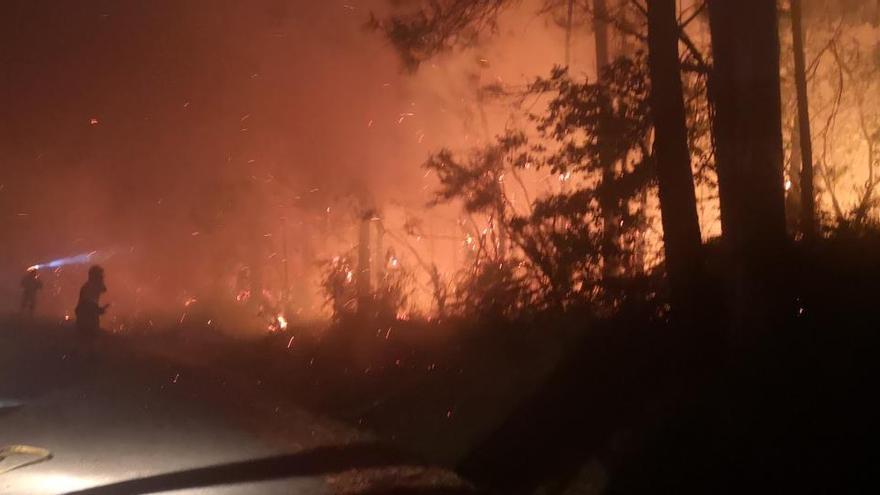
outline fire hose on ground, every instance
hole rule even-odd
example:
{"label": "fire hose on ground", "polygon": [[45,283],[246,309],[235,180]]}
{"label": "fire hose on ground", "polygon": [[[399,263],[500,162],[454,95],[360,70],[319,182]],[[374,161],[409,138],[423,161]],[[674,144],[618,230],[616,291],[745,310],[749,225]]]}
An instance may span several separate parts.
{"label": "fire hose on ground", "polygon": [[[26,445],[16,444],[17,445],[0,446],[0,475],[22,468],[43,462],[51,459],[53,455],[48,449]],[[0,411],[17,409],[23,405],[21,402],[0,399]],[[3,465],[7,459],[11,459],[12,463],[7,465]]]}
{"label": "fire hose on ground", "polygon": [[[48,449],[26,445],[10,445],[8,446],[0,447],[0,475],[29,466],[49,460],[54,456]],[[14,459],[23,458],[12,463],[12,464],[4,467],[2,464],[7,458]]]}

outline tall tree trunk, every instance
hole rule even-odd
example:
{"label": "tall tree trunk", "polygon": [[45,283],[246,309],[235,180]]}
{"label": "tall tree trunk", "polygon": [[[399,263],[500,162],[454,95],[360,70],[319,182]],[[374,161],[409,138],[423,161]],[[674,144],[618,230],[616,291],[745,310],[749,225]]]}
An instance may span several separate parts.
{"label": "tall tree trunk", "polygon": [[571,39],[573,24],[573,18],[574,0],[568,0],[567,5],[566,25],[565,40],[564,63],[565,67],[570,67]]}
{"label": "tall tree trunk", "polygon": [[264,268],[263,263],[265,258],[263,244],[265,239],[260,233],[252,235],[249,245],[250,249],[249,267],[250,269],[250,295],[248,302],[255,313],[261,312],[264,308],[265,298],[263,293],[264,287]]}
{"label": "tall tree trunk", "polygon": [[797,118],[791,119],[791,124],[788,129],[790,137],[791,149],[788,172],[788,176],[790,181],[790,186],[786,192],[786,221],[789,233],[794,234],[800,231],[801,217],[801,200],[800,175],[802,164],[800,139]]}
{"label": "tall tree trunk", "polygon": [[374,258],[373,267],[373,278],[376,289],[384,289],[387,259],[384,244],[384,237],[385,231],[383,221],[380,214],[379,219],[375,221],[375,239],[374,243],[375,247],[373,253]]}
{"label": "tall tree trunk", "polygon": [[597,72],[601,79],[601,71],[608,66],[610,57],[609,52],[608,17],[608,9],[606,0],[594,0],[593,17],[593,25],[595,37],[596,61]]}
{"label": "tall tree trunk", "polygon": [[679,57],[675,0],[650,0],[648,4],[648,59],[651,81],[651,108],[655,131],[654,151],[656,160],[667,272],[671,290],[674,310],[689,314],[695,309],[694,304],[702,279],[702,245],[688,142]]}
{"label": "tall tree trunk", "polygon": [[710,83],[710,94],[715,107],[714,135],[716,144],[723,241],[729,255],[732,280],[731,306],[734,331],[766,329],[783,310],[782,260],[786,243],[780,97],[778,24],[775,0],[708,0],[714,63]]}
{"label": "tall tree trunk", "polygon": [[315,307],[314,300],[315,292],[312,284],[315,279],[316,265],[317,266],[314,242],[312,236],[306,234],[301,227],[296,232],[296,246],[295,250],[298,254],[298,267],[295,271],[296,275],[293,279],[292,283],[294,290],[294,300],[298,309],[305,311]]}
{"label": "tall tree trunk", "polygon": [[814,181],[811,134],[810,132],[809,113],[805,67],[805,60],[803,40],[801,0],[791,0],[792,30],[797,104],[797,111],[801,162],[800,180],[801,204],[801,230],[806,240],[810,240],[815,236],[816,230]]}
{"label": "tall tree trunk", "polygon": [[356,277],[356,286],[358,299],[357,310],[360,315],[365,315],[370,308],[372,291],[371,284],[371,252],[370,243],[371,235],[370,230],[371,224],[372,212],[370,211],[363,214],[361,219],[359,231],[358,256],[358,265]]}
{"label": "tall tree trunk", "polygon": [[282,244],[282,281],[283,285],[282,296],[282,309],[286,315],[290,309],[290,294],[291,292],[289,276],[289,254],[287,237],[288,233],[288,228],[286,218],[282,220],[281,232]]}
{"label": "tall tree trunk", "polygon": [[[598,137],[600,146],[599,157],[602,169],[602,179],[603,187],[599,199],[600,207],[603,217],[603,234],[602,249],[604,261],[604,272],[606,277],[616,277],[620,271],[620,263],[618,245],[618,226],[619,218],[617,201],[610,186],[615,181],[615,168],[616,164],[607,145],[602,145],[603,141],[608,142],[607,134],[610,130],[609,118],[611,105],[610,98],[605,94],[603,103],[606,109],[600,117],[605,123],[600,124]],[[604,85],[604,73],[609,64],[608,8],[606,0],[594,0],[593,7],[593,24],[595,39],[595,48],[597,77],[600,84]]]}

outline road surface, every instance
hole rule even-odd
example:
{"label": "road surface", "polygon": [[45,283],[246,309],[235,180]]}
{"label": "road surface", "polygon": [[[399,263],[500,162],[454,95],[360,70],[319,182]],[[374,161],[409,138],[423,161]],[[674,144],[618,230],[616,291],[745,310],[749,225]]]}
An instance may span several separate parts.
{"label": "road surface", "polygon": [[[0,324],[0,402],[20,401],[23,405],[0,410],[0,445],[25,444],[49,449],[55,456],[51,460],[0,475],[0,494],[129,493],[318,494],[331,492],[321,475],[335,468],[315,464],[315,458],[298,459],[295,455],[323,445],[344,445],[358,439],[359,434],[342,425],[314,417],[276,398],[255,398],[252,391],[226,377],[146,357],[124,339],[106,338],[90,343],[78,339],[71,329],[55,325],[36,329],[10,322]],[[0,461],[0,471],[17,459]],[[164,491],[170,487],[188,487],[182,490]]]}

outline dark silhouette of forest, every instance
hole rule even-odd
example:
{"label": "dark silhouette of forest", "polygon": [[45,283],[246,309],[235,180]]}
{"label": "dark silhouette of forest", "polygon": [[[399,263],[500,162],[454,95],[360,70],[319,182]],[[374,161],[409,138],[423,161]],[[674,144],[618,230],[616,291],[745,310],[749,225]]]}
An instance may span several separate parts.
{"label": "dark silhouette of forest", "polygon": [[[503,353],[512,327],[582,329],[564,361],[517,410],[458,462],[455,469],[481,491],[496,493],[566,493],[593,461],[604,467],[608,483],[583,493],[630,493],[853,492],[869,480],[875,410],[871,384],[876,375],[878,278],[880,230],[859,200],[854,210],[830,217],[819,209],[818,194],[835,195],[833,188],[813,187],[823,166],[815,166],[810,133],[828,132],[811,128],[805,82],[811,69],[805,65],[801,1],[778,4],[768,0],[700,2],[682,19],[674,1],[594,2],[548,1],[540,15],[583,10],[595,37],[598,78],[583,80],[562,66],[517,92],[497,85],[484,88],[493,97],[521,101],[539,94],[547,106],[528,112],[526,123],[467,153],[439,150],[423,165],[441,180],[435,203],[461,204],[466,213],[488,218],[491,226],[480,239],[471,267],[456,277],[454,294],[441,290],[445,318],[483,321]],[[499,16],[515,1],[443,1],[390,18],[373,19],[371,24],[397,48],[406,69],[416,71],[423,62],[492,37]],[[533,199],[526,211],[514,208],[500,183],[532,168],[580,180],[563,190]],[[721,236],[703,241],[695,189],[708,187],[717,192]],[[662,232],[662,262],[645,270],[645,232],[649,227],[648,191],[657,196]],[[784,115],[780,63],[794,57],[795,118]],[[685,30],[690,22],[703,22],[711,35],[711,51],[700,51]],[[812,17],[840,15],[840,27],[849,15],[877,15],[869,8],[850,14],[806,1]],[[630,40],[629,50],[608,53],[609,29]],[[796,142],[790,140],[784,122],[800,134]],[[870,196],[870,182],[859,194]],[[877,139],[866,139],[872,151]]]}

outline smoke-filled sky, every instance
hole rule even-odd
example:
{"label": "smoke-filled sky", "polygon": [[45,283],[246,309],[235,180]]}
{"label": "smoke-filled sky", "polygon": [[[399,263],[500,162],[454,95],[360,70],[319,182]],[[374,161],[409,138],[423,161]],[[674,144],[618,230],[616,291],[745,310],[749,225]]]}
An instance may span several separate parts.
{"label": "smoke-filled sky", "polygon": [[[479,87],[496,82],[514,90],[563,61],[565,33],[553,15],[537,15],[544,0],[513,1],[486,44],[432,59],[415,73],[406,73],[389,42],[365,27],[372,11],[380,17],[424,3],[419,0],[121,0],[5,0],[0,11],[0,289],[0,310],[15,307],[20,276],[27,265],[96,250],[108,269],[109,298],[130,310],[186,300],[230,287],[240,266],[260,266],[267,286],[279,287],[284,258],[295,297],[301,306],[319,307],[316,262],[347,252],[359,242],[356,216],[373,207],[389,232],[388,246],[404,235],[403,224],[411,217],[421,218],[426,236],[409,239],[411,247],[449,273],[462,258],[463,236],[455,207],[426,211],[435,183],[420,166],[429,153],[445,146],[462,152],[516,124],[510,100],[477,102]],[[65,268],[45,291],[43,308],[59,314],[72,308],[86,266]],[[594,76],[594,48],[589,23],[576,22],[572,33],[571,70],[575,76]],[[823,119],[822,96],[834,92],[814,84],[815,117]],[[808,51],[825,44],[823,34],[810,32]],[[409,248],[397,245],[397,253],[418,272]],[[876,46],[877,28],[862,27],[870,46]],[[694,24],[701,47],[707,43],[704,26]],[[849,182],[837,187],[842,202],[848,201]],[[705,234],[718,231],[709,214]]]}
{"label": "smoke-filled sky", "polygon": [[[379,34],[364,29],[370,12],[389,13],[389,3],[383,0],[314,1],[308,0],[86,0],[74,2],[22,0],[4,2],[0,23],[0,92],[3,103],[0,125],[0,219],[4,239],[0,267],[6,304],[13,297],[22,268],[37,262],[94,250],[115,255],[107,264],[110,285],[121,291],[185,291],[213,284],[253,256],[252,239],[269,238],[284,224],[291,228],[291,252],[308,243],[315,256],[330,256],[316,237],[351,238],[345,223],[325,221],[322,232],[314,232],[315,218],[351,197],[382,209],[392,205],[418,210],[430,197],[431,183],[419,166],[429,152],[443,145],[461,149],[502,129],[507,115],[501,108],[487,108],[488,126],[484,125],[474,106],[475,87],[497,79],[513,85],[548,69],[562,58],[562,31],[549,20],[536,18],[534,2],[526,2],[507,16],[496,42],[472,51],[438,59],[415,74],[404,73],[394,51]],[[573,61],[591,71],[587,41],[573,49]],[[273,254],[269,245],[258,247],[259,256]]]}

